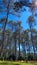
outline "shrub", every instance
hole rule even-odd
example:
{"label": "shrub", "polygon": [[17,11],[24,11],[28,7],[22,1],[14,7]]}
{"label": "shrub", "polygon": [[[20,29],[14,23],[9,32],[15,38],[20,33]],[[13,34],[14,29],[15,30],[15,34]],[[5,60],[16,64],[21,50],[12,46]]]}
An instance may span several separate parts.
{"label": "shrub", "polygon": [[33,60],[33,55],[28,55],[28,60]]}
{"label": "shrub", "polygon": [[20,56],[18,56],[18,60],[24,60],[24,57]]}

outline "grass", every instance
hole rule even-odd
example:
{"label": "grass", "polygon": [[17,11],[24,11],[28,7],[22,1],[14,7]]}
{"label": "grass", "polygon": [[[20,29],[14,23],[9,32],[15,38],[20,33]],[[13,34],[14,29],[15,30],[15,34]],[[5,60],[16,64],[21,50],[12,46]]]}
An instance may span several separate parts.
{"label": "grass", "polygon": [[21,61],[17,62],[7,61],[0,61],[0,65],[37,65],[37,62],[26,62],[28,63],[24,62],[19,62]]}

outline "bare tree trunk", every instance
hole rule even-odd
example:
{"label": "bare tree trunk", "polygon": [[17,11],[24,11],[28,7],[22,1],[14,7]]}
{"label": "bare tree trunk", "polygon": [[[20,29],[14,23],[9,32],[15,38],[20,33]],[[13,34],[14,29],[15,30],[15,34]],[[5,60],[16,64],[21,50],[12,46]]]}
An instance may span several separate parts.
{"label": "bare tree trunk", "polygon": [[9,8],[10,0],[9,1],[7,8],[7,16],[6,20],[3,31],[2,35],[3,33],[2,45],[2,50],[1,48],[2,51],[2,55],[4,52],[4,41],[5,31],[6,25],[8,21],[8,20]]}
{"label": "bare tree trunk", "polygon": [[34,53],[34,57],[33,55],[34,59],[35,61],[35,51],[33,39],[33,34],[32,36],[33,32],[31,30],[31,39],[33,47]]}
{"label": "bare tree trunk", "polygon": [[15,44],[15,61],[16,59],[16,32],[15,35],[15,40],[14,38]]}
{"label": "bare tree trunk", "polygon": [[[20,29],[19,32],[19,41],[18,39],[19,43],[19,59],[20,57]],[[20,23],[19,26],[20,28]]]}

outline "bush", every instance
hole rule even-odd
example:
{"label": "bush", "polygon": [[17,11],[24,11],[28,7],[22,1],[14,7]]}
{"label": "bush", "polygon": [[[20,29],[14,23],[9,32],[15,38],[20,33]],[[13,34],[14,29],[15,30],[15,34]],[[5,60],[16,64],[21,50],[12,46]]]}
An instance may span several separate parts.
{"label": "bush", "polygon": [[33,55],[28,55],[28,60],[33,60]]}
{"label": "bush", "polygon": [[24,57],[20,56],[19,55],[18,60],[24,60]]}
{"label": "bush", "polygon": [[15,55],[13,54],[11,55],[7,58],[7,60],[11,60],[15,61],[16,59]]}

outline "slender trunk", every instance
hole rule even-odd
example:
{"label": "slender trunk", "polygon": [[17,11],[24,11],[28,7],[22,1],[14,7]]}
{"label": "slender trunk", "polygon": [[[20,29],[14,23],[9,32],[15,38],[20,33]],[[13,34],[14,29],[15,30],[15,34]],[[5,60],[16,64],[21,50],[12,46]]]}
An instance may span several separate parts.
{"label": "slender trunk", "polygon": [[[27,53],[25,53],[25,61],[27,58],[26,57]],[[25,46],[26,46],[26,42],[25,41]],[[26,50],[26,49],[25,47],[25,52]]]}
{"label": "slender trunk", "polygon": [[[19,43],[19,58],[20,56],[20,29],[19,32],[19,41],[18,39]],[[19,26],[20,28],[20,23]]]}
{"label": "slender trunk", "polygon": [[[34,44],[33,37],[33,33],[31,29],[31,37],[33,48],[34,52],[34,56],[33,56],[35,60],[35,51]],[[34,18],[34,11],[32,9],[32,15]]]}
{"label": "slender trunk", "polygon": [[[35,60],[36,60],[35,55],[36,57],[35,52],[34,44],[33,44],[34,56],[33,55],[34,59]],[[33,41],[33,43],[34,43],[34,42]]]}
{"label": "slender trunk", "polygon": [[24,47],[24,51],[25,53],[24,54],[26,58],[26,49]]}
{"label": "slender trunk", "polygon": [[[15,57],[16,57],[16,34],[15,36]],[[16,58],[15,58],[15,59],[16,59]]]}
{"label": "slender trunk", "polygon": [[19,43],[19,58],[20,56],[20,33],[19,36],[19,41],[18,39]]}
{"label": "slender trunk", "polygon": [[15,61],[16,59],[16,24],[15,27],[15,34],[14,38],[15,42]]}
{"label": "slender trunk", "polygon": [[19,58],[20,56],[20,40],[19,42]]}
{"label": "slender trunk", "polygon": [[31,39],[33,47],[34,52],[34,56],[33,56],[35,60],[35,53],[34,44],[33,37],[33,33],[31,29]]}
{"label": "slender trunk", "polygon": [[7,8],[7,17],[4,27],[3,31],[2,35],[3,33],[2,45],[2,55],[4,51],[4,41],[5,31],[6,25],[8,21],[8,17],[9,11],[9,6],[10,0],[9,1]]}

